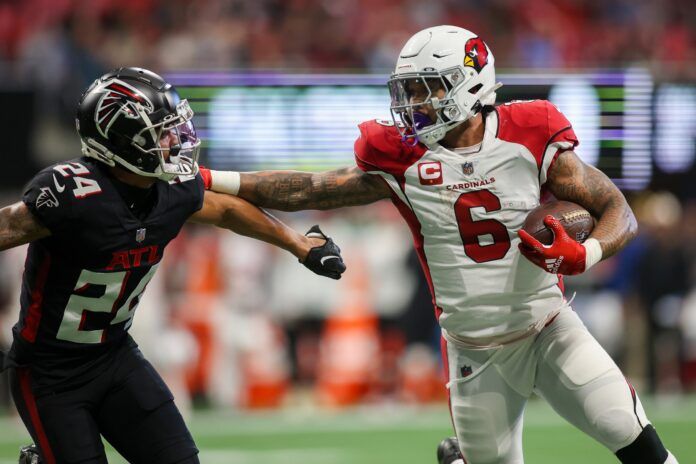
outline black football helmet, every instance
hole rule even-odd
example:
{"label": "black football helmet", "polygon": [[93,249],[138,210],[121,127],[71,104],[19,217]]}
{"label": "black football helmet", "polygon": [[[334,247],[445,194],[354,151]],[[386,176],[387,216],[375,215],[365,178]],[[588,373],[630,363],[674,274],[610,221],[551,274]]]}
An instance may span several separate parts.
{"label": "black football helmet", "polygon": [[[142,68],[119,68],[98,78],[83,94],[78,105],[76,124],[82,143],[82,151],[84,155],[95,158],[111,166],[119,165],[136,174],[168,181],[183,175],[195,175],[199,169],[197,163],[201,143],[196,134],[192,120],[193,112],[186,99],[181,100],[174,87],[157,74]],[[160,144],[161,137],[174,135],[179,144],[162,148]]]}

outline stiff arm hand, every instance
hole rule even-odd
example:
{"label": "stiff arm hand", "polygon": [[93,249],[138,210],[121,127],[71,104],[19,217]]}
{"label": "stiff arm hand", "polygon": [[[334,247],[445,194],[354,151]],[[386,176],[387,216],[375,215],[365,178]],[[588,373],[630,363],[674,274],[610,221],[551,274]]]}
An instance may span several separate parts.
{"label": "stiff arm hand", "polygon": [[[301,263],[317,274],[336,279],[346,270],[340,255],[340,250],[331,239],[325,236],[319,231],[321,235],[310,234],[302,235],[286,225],[270,214],[242,199],[235,196],[206,191],[202,209],[192,215],[189,220],[193,222],[209,224],[228,229],[236,233],[257,239],[279,247],[290,252],[298,258]],[[314,265],[315,259],[320,261],[321,266]],[[326,259],[321,263],[321,258],[332,257]],[[332,259],[338,254],[338,260]]]}

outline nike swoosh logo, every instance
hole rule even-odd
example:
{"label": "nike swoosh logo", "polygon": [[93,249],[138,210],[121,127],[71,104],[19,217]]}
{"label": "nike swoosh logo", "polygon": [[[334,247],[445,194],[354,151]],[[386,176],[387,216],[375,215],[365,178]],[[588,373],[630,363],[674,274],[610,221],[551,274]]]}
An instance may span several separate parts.
{"label": "nike swoosh logo", "polygon": [[340,259],[340,257],[335,255],[331,255],[323,257],[320,260],[321,265],[323,266],[326,260],[331,259]]}
{"label": "nike swoosh logo", "polygon": [[65,185],[61,186],[58,182],[56,177],[54,173],[53,178],[56,189],[59,192],[57,193],[62,193],[65,189]]}

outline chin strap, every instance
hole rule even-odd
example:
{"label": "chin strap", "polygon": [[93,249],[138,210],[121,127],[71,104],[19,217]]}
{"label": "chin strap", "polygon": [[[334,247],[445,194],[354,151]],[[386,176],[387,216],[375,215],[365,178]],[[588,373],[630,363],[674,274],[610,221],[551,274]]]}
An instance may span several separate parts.
{"label": "chin strap", "polygon": [[169,182],[181,176],[186,177],[194,176],[200,171],[197,163],[188,159],[184,162],[174,163],[164,163],[162,166],[162,172],[152,177],[156,177],[161,180]]}
{"label": "chin strap", "polygon": [[88,157],[94,158],[106,164],[111,167],[113,167],[117,164],[114,160],[114,154],[111,152],[103,145],[91,138],[81,139],[82,150],[82,154]]}
{"label": "chin strap", "polygon": [[[404,133],[402,136],[402,143],[410,147],[416,146],[420,141],[430,148],[434,148],[447,132],[446,128],[439,128],[421,136],[420,137],[416,130],[426,128],[434,123],[425,115],[416,112],[413,116],[413,134],[408,134]],[[503,86],[502,82],[498,82],[489,88],[481,88],[474,96],[476,103],[473,105],[466,118],[458,122],[457,125],[469,119],[481,111],[483,104],[480,102]],[[436,98],[431,98],[431,105],[436,109],[441,108],[440,100]],[[440,115],[441,118],[448,119],[444,115]]]}
{"label": "chin strap", "polygon": [[[438,142],[444,137],[448,130],[471,118],[479,112],[484,105],[480,102],[503,86],[502,82],[499,82],[488,88],[481,88],[474,96],[476,103],[470,110],[465,119],[458,122],[452,127],[448,129],[444,127],[432,131],[419,137],[417,133],[410,137],[405,136],[401,139],[406,145],[413,146],[422,141],[427,146],[432,149],[437,146]],[[440,106],[440,102],[437,98],[432,100],[436,100],[432,107]],[[444,114],[439,117],[444,118]],[[423,115],[426,119],[428,117]],[[427,127],[428,125],[422,126]]]}
{"label": "chin strap", "polygon": [[496,84],[489,88],[485,90],[483,88],[479,90],[479,91],[476,95],[477,100],[481,101],[492,93],[496,91],[504,85],[500,82],[497,82]]}
{"label": "chin strap", "polygon": [[494,85],[488,88],[482,88],[474,95],[475,103],[471,108],[467,116],[464,121],[469,119],[480,112],[481,108],[485,105],[482,102],[484,99],[493,93],[498,89],[504,85],[499,82]]}

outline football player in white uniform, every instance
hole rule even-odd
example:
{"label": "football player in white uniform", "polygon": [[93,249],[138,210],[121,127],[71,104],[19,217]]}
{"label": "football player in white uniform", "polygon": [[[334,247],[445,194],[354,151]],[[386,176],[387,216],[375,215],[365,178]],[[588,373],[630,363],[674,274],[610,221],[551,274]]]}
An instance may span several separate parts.
{"label": "football player in white uniform", "polygon": [[[393,121],[370,121],[360,124],[360,136],[355,144],[356,166],[320,173],[273,171],[247,173],[204,171],[209,189],[240,195],[256,205],[279,210],[327,209],[366,204],[390,197],[412,230],[415,245],[432,293],[435,312],[443,331],[442,350],[449,377],[450,407],[456,436],[441,443],[438,459],[444,464],[522,463],[522,422],[525,404],[533,392],[545,398],[560,415],[611,450],[622,463],[664,464],[678,462],[664,447],[648,419],[634,390],[605,351],[589,333],[563,296],[561,274],[578,274],[624,247],[637,233],[636,220],[622,193],[602,172],[582,162],[572,149],[579,143],[570,123],[549,101],[512,102],[494,107],[497,87],[493,55],[482,39],[466,29],[443,25],[417,32],[403,47],[389,83]],[[598,221],[590,237],[582,244],[571,239],[553,218],[545,220],[555,233],[554,243],[546,248],[520,230],[527,214],[540,203],[546,191],[558,198],[583,205]]]}

